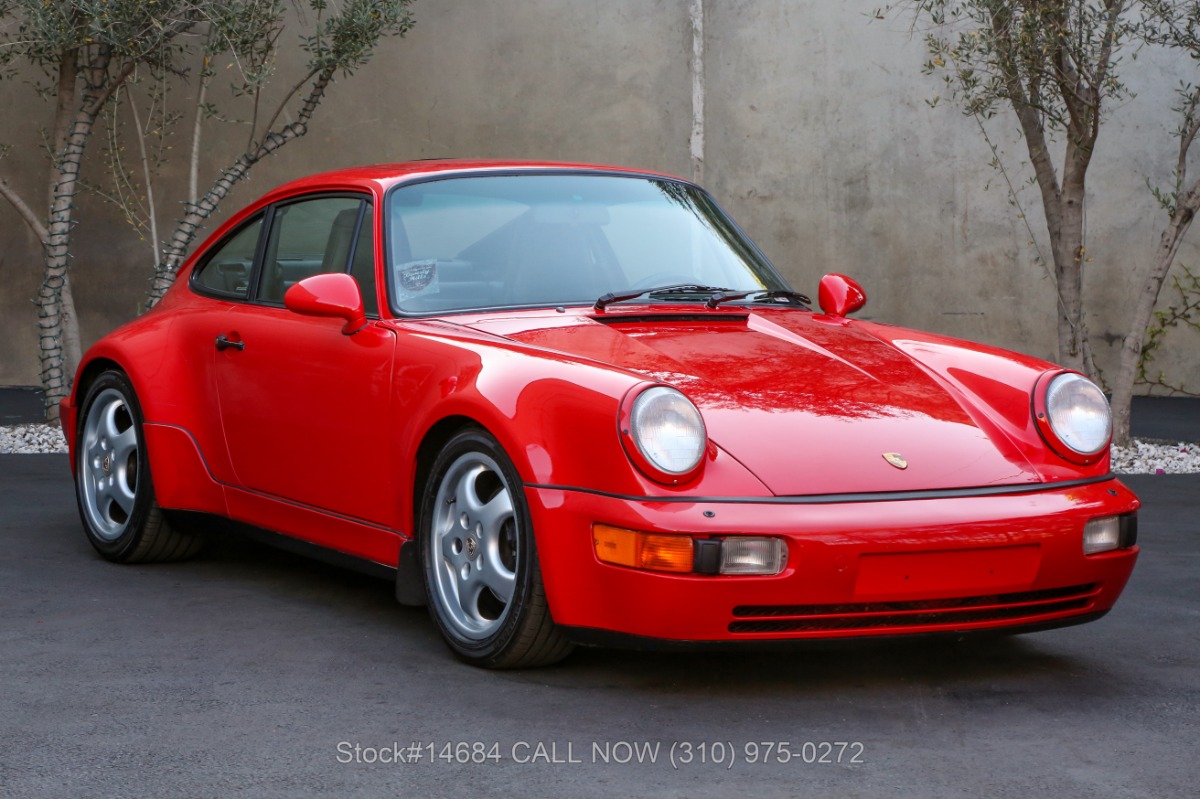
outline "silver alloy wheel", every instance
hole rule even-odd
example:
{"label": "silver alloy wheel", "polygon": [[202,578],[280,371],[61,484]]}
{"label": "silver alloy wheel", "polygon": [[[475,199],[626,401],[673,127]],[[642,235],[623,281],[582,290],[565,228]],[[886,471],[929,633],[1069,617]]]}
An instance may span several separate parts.
{"label": "silver alloy wheel", "polygon": [[472,451],[459,456],[445,472],[438,487],[433,514],[429,553],[432,563],[436,596],[447,622],[463,637],[474,640],[484,639],[495,633],[504,622],[514,595],[518,562],[518,519],[515,513],[511,489],[496,462],[482,452]]}
{"label": "silver alloy wheel", "polygon": [[131,410],[124,395],[116,389],[108,388],[99,393],[89,407],[78,446],[80,451],[80,479],[83,493],[81,505],[96,536],[105,541],[114,541],[122,535],[133,512],[138,484],[139,460],[139,445],[137,431]]}

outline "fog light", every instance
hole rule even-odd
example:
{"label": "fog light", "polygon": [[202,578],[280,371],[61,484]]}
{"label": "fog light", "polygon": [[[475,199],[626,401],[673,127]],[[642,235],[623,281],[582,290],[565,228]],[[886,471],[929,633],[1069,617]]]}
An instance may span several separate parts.
{"label": "fog light", "polygon": [[786,549],[782,540],[775,538],[738,537],[726,537],[722,543],[720,569],[720,574],[743,575],[775,575],[782,571],[786,561]]}
{"label": "fog light", "polygon": [[1095,554],[1113,550],[1118,548],[1120,544],[1120,522],[1119,517],[1106,517],[1089,521],[1085,525],[1083,536],[1083,551],[1085,555]]}
{"label": "fog light", "polygon": [[593,526],[594,547],[597,556],[602,562],[648,570],[682,573],[691,573],[693,566],[693,542],[690,536],[653,534],[598,524]]}

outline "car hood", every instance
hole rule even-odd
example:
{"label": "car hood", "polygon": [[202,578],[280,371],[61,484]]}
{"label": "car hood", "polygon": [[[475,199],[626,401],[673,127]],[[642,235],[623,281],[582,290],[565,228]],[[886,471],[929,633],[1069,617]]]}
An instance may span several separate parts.
{"label": "car hood", "polygon": [[[701,409],[711,441],[741,462],[776,495],[936,490],[1040,482],[1039,475],[1022,454],[1022,446],[950,380],[892,342],[884,341],[857,323],[793,310],[743,313],[607,313],[601,316],[543,315],[471,320],[470,327],[527,344],[613,365],[677,387]],[[1024,415],[1028,417],[1028,389],[1016,389],[1024,394]]]}

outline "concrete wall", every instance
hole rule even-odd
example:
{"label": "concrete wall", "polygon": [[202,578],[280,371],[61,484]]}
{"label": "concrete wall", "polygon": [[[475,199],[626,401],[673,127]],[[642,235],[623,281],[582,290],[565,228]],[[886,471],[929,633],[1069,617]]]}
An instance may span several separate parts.
{"label": "concrete wall", "polygon": [[[871,299],[862,316],[992,343],[1052,358],[1055,345],[1053,286],[1036,254],[1048,252],[1036,189],[1019,192],[1029,227],[1013,206],[976,123],[945,103],[929,108],[940,82],[918,72],[926,54],[903,21],[868,22],[877,0],[705,0],[705,183],[798,289],[813,291],[821,274],[839,270],[861,279]],[[297,175],[345,165],[437,156],[523,157],[608,162],[690,175],[689,137],[692,121],[690,0],[497,0],[450,3],[422,1],[414,5],[418,26],[403,40],[386,43],[368,67],[332,88],[308,135],[258,167],[221,209],[228,214],[271,187]],[[1095,312],[1089,322],[1103,367],[1112,371],[1135,287],[1130,272],[1150,258],[1163,218],[1145,187],[1146,177],[1165,183],[1173,156],[1172,88],[1195,71],[1187,61],[1145,53],[1124,72],[1137,96],[1111,111],[1090,177],[1087,292]],[[150,269],[149,249],[111,207],[91,197],[82,199],[74,273],[86,344],[136,312]],[[36,383],[34,336],[38,248],[13,211],[0,201],[0,385]],[[20,81],[1,81],[0,107],[19,110],[0,116],[0,141],[18,145],[0,170],[41,204],[43,159],[33,154],[50,110]],[[1200,387],[1196,334],[1171,334],[1157,363],[1173,378]],[[1017,183],[1026,178],[1024,144],[1003,114],[987,127]],[[210,152],[201,175],[211,177],[245,133],[212,124],[205,129]],[[184,190],[181,163],[157,187],[164,224]],[[297,58],[280,65],[280,87],[301,67]],[[1192,242],[1180,252],[1183,263],[1197,264],[1198,247]],[[93,158],[89,176],[100,180],[100,164]],[[188,87],[175,100],[186,108]]]}

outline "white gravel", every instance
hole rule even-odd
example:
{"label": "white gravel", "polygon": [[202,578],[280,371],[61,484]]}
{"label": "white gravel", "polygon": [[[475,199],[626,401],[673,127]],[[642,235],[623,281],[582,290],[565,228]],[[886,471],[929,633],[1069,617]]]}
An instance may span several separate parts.
{"label": "white gravel", "polygon": [[0,454],[20,454],[67,453],[66,442],[60,426],[48,424],[21,424],[9,426],[0,426]]}
{"label": "white gravel", "polygon": [[1129,447],[1112,447],[1112,472],[1120,474],[1181,474],[1200,473],[1200,444],[1184,442],[1168,442],[1153,440],[1133,439]]}
{"label": "white gravel", "polygon": [[[1112,471],[1119,474],[1171,474],[1200,473],[1200,444],[1183,442],[1174,443],[1140,439],[1135,439],[1129,448],[1113,447]],[[10,426],[0,426],[0,454],[66,453],[67,447],[61,430],[57,425],[41,424],[26,424]]]}

